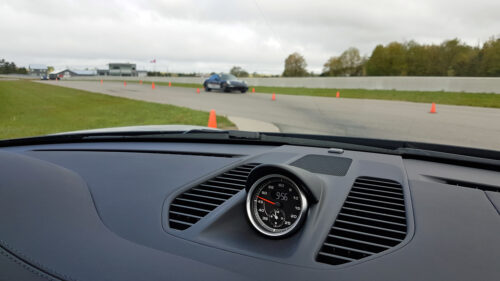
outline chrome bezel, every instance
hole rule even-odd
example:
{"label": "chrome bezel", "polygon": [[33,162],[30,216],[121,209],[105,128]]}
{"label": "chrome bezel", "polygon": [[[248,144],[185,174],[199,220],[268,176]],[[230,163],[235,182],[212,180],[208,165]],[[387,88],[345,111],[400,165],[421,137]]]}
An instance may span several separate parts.
{"label": "chrome bezel", "polygon": [[[246,204],[247,216],[250,222],[255,229],[262,234],[271,237],[282,237],[291,234],[298,229],[301,225],[305,217],[308,207],[308,203],[305,195],[301,188],[297,185],[294,181],[287,177],[279,174],[270,174],[261,178],[254,183],[249,190],[247,196],[246,200]],[[266,229],[257,222],[253,215],[252,206],[252,202],[253,194],[257,187],[264,181],[271,178],[280,178],[290,182],[292,185],[298,192],[301,198],[301,210],[298,217],[295,222],[284,231],[278,232],[273,232]]]}

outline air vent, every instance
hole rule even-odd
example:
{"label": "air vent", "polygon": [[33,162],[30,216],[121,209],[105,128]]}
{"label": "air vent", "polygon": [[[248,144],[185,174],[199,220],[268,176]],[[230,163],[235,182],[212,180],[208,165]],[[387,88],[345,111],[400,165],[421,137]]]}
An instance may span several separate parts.
{"label": "air vent", "polygon": [[337,218],[316,258],[318,262],[334,265],[338,265],[362,259],[389,249],[399,244],[405,239],[407,231],[405,205],[402,185],[392,180],[368,177],[358,177],[355,182]]}
{"label": "air vent", "polygon": [[197,222],[209,213],[241,190],[245,188],[245,184],[248,176],[253,168],[260,164],[257,163],[251,163],[240,166],[222,174],[203,183],[184,192],[174,199],[170,206],[169,215],[169,226],[174,229],[181,230],[185,230]]}

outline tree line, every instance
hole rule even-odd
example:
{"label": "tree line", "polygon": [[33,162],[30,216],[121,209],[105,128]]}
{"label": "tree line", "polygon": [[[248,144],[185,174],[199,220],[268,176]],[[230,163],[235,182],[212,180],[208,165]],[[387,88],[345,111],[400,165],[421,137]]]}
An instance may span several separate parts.
{"label": "tree line", "polygon": [[[340,56],[331,57],[325,62],[321,76],[475,76],[500,77],[500,39],[491,38],[481,46],[470,46],[457,39],[447,40],[440,44],[422,44],[412,41],[402,43],[394,42],[385,45],[377,45],[370,56],[361,56],[357,48],[352,47],[343,52]],[[307,71],[307,64],[304,57],[298,53],[292,53],[285,60],[285,66],[282,75],[286,77],[317,76]]]}
{"label": "tree line", "polygon": [[4,59],[0,59],[0,74],[27,74],[28,72],[28,70],[24,67],[18,68],[14,62],[9,62]]}

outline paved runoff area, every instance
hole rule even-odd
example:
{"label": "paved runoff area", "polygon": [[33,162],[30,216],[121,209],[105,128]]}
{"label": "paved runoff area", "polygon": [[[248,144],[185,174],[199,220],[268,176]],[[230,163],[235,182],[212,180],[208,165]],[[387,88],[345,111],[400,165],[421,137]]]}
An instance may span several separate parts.
{"label": "paved runoff area", "polygon": [[154,89],[148,84],[128,83],[125,87],[123,83],[106,81],[102,84],[98,81],[43,81],[45,83],[127,98],[182,106],[207,111],[214,109],[216,113],[228,116],[242,130],[267,131],[277,131],[295,133],[318,134],[431,142],[500,150],[500,109],[443,105],[436,104],[436,114],[430,114],[431,104],[391,101],[335,98],[283,95],[276,93],[276,100],[271,100],[271,94],[251,93],[242,94],[238,92],[229,93],[217,92],[206,92],[200,88],[200,94],[193,88],[158,86]]}

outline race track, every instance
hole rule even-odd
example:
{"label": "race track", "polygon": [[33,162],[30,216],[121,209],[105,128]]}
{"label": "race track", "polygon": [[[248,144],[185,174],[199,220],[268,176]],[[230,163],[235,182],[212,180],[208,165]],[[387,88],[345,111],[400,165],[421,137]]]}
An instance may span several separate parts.
{"label": "race track", "polygon": [[106,81],[101,85],[99,81],[48,81],[43,83],[68,87],[133,99],[177,105],[207,111],[214,109],[219,114],[253,119],[273,123],[283,132],[306,133],[417,141],[460,145],[500,150],[500,109],[458,106],[437,105],[437,114],[429,114],[430,104],[390,101],[282,95],[277,94],[276,100],[272,102],[270,94],[250,93],[242,94],[238,93],[204,92],[202,88],[198,95],[196,89],[175,87],[158,86],[153,90],[150,85],[130,83],[125,87],[123,83]]}

